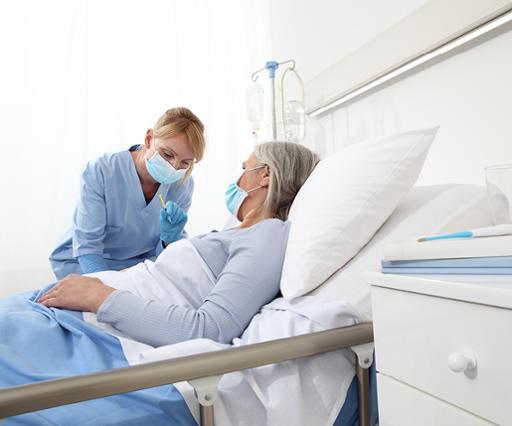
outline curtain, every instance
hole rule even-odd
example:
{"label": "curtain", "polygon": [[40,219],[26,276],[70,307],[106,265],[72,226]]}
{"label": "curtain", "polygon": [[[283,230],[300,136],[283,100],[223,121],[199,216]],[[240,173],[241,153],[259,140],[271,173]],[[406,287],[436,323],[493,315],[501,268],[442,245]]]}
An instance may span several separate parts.
{"label": "curtain", "polygon": [[0,296],[23,289],[38,288],[53,280],[48,261],[49,254],[69,226],[79,192],[79,175],[86,162],[106,152],[127,149],[130,145],[142,143],[146,132],[166,109],[175,106],[186,106],[199,116],[207,129],[207,150],[205,158],[194,170],[196,188],[189,216],[188,233],[193,235],[221,227],[228,216],[223,201],[224,188],[241,172],[240,164],[252,148],[246,116],[245,93],[251,71],[261,67],[268,58],[270,46],[268,31],[268,2],[225,0],[207,1],[151,0],[147,1],[107,0],[8,0],[0,2],[0,129],[3,156],[0,171],[0,195],[2,199],[0,214]]}

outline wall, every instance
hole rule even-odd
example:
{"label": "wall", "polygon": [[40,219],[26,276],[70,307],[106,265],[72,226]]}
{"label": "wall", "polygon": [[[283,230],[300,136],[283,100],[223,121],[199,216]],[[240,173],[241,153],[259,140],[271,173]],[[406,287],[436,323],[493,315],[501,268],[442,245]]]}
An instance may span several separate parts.
{"label": "wall", "polygon": [[417,184],[455,183],[460,182],[484,184],[484,167],[491,164],[512,162],[512,145],[509,138],[512,133],[509,102],[512,97],[512,86],[508,83],[512,70],[512,58],[507,54],[512,44],[512,32],[509,31],[457,55],[451,57],[357,101],[315,120],[311,120],[307,144],[314,147],[325,155],[355,141],[371,137],[378,137],[409,129],[439,125],[439,131]]}
{"label": "wall", "polygon": [[131,145],[143,142],[145,132],[167,108],[180,105],[189,107],[205,123],[208,148],[204,159],[194,170],[195,192],[187,226],[190,235],[207,232],[214,228],[222,227],[228,215],[224,202],[224,189],[241,171],[241,162],[252,149],[245,119],[245,91],[250,70],[266,58],[268,36],[266,2],[230,0],[184,2],[179,0],[154,0],[147,2],[68,0],[10,0],[0,2],[0,129],[4,158],[0,172],[0,194],[2,198],[0,213],[0,296],[26,289],[38,288],[54,279],[47,258],[69,226],[79,193],[79,175],[88,160],[107,152],[125,150]]}
{"label": "wall", "polygon": [[424,4],[428,0],[390,0],[386,1],[370,0],[349,1],[345,0],[318,0],[314,2],[307,0],[281,0],[270,2],[270,13],[272,52],[274,59],[279,61],[292,58],[296,60],[298,69],[305,81],[310,80],[323,70],[358,48]]}
{"label": "wall", "polygon": [[[512,97],[512,86],[508,83],[512,70],[512,59],[508,53],[512,44],[512,33],[508,31],[487,40],[400,80],[319,118],[309,119],[305,144],[326,155],[358,140],[373,137],[379,137],[414,128],[440,125],[440,129],[417,184],[453,183],[460,182],[484,184],[483,168],[487,165],[512,161],[512,144],[508,141],[512,131],[512,122],[509,118],[509,101]],[[322,66],[316,58],[321,58],[324,64],[338,60],[352,48],[356,48],[376,35],[372,28],[365,27],[365,21],[359,22],[355,12],[353,22],[363,29],[356,33],[351,46],[341,43],[344,52],[338,51],[337,39],[343,36],[343,30],[339,28],[330,34],[330,43],[325,43],[326,27],[336,21],[332,16],[341,15],[348,6],[340,3],[335,7],[328,1],[322,5],[332,7],[325,14],[331,17],[326,21],[315,19],[320,12],[312,7],[300,2],[302,6],[299,16],[311,16],[315,24],[307,35],[297,36],[302,30],[297,24],[304,24],[305,20],[291,20],[285,34],[273,24],[273,47],[284,52],[287,42],[290,51],[296,52],[299,68],[304,68],[311,79],[315,70],[320,73]],[[403,5],[393,1],[393,7],[384,11],[376,10],[376,15],[385,19],[391,25],[405,15]],[[307,39],[309,44],[318,46],[318,56],[313,55],[312,46],[301,55],[301,46]],[[274,4],[273,23],[277,22],[277,13],[284,13]],[[413,6],[418,8],[423,2],[419,2]]]}

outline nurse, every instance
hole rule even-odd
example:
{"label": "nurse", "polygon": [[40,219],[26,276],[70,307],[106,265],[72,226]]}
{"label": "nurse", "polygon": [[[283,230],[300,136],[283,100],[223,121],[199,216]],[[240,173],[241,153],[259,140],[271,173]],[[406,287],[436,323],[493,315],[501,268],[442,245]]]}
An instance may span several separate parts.
{"label": "nurse", "polygon": [[[180,107],[168,110],[160,117],[152,129],[147,129],[144,145],[135,145],[124,151],[104,155],[88,163],[81,175],[80,197],[73,216],[72,224],[62,240],[49,256],[52,268],[58,280],[72,273],[81,274],[109,270],[122,270],[147,259],[154,260],[165,246],[187,236],[184,228],[187,221],[187,212],[190,206],[194,185],[191,173],[195,163],[201,160],[205,150],[204,127],[199,118],[186,108]],[[165,202],[165,210],[161,205],[160,194]]]}

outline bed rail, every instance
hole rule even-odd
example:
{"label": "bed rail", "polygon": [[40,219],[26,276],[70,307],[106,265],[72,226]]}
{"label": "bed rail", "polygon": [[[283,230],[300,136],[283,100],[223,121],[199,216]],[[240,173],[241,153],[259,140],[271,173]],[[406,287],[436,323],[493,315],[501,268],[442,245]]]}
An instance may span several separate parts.
{"label": "bed rail", "polygon": [[[329,330],[210,352],[95,373],[16,386],[0,390],[0,419],[24,413],[78,402],[162,385],[220,375],[227,373],[314,355],[373,342],[373,324],[369,322],[347,327],[336,328]],[[356,362],[360,399],[368,399],[368,374],[363,372],[363,368]],[[370,404],[360,404],[360,417],[362,426],[364,420],[369,419],[368,409]],[[201,407],[201,415],[213,419],[213,407]],[[205,419],[200,422],[206,424]]]}

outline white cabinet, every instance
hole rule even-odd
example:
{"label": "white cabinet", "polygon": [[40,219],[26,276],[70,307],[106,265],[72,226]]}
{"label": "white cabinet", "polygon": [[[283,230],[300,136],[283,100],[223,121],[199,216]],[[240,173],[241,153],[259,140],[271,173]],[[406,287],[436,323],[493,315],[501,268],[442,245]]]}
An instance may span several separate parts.
{"label": "white cabinet", "polygon": [[421,425],[476,425],[489,424],[512,425],[512,276],[460,276],[426,277],[367,273],[368,280],[371,285],[375,343],[380,422],[380,426]]}

